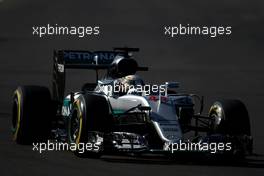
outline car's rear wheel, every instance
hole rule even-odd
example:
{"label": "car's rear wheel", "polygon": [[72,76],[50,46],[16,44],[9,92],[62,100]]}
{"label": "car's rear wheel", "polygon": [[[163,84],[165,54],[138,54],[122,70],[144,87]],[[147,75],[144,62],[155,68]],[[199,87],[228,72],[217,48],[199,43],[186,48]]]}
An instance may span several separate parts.
{"label": "car's rear wheel", "polygon": [[212,119],[211,127],[212,133],[217,134],[222,134],[223,136],[227,136],[231,138],[233,143],[232,145],[233,147],[233,151],[232,149],[233,154],[235,153],[239,155],[243,155],[246,153],[251,153],[252,151],[252,142],[250,126],[250,121],[248,112],[245,105],[239,100],[218,100],[212,105],[209,111],[209,115]]}
{"label": "car's rear wheel", "polygon": [[30,144],[33,142],[39,142],[46,141],[50,135],[51,130],[52,110],[52,106],[50,93],[48,89],[44,87],[38,86],[19,86],[15,91],[13,96],[12,117],[12,134],[13,140],[20,144]]}
{"label": "car's rear wheel", "polygon": [[74,152],[77,156],[82,157],[100,157],[102,152],[103,133],[109,128],[110,124],[108,123],[110,119],[109,118],[109,110],[108,103],[104,97],[96,95],[88,94],[82,94],[74,101],[72,112],[68,122],[68,140],[71,146],[73,144],[77,146],[76,151]]}

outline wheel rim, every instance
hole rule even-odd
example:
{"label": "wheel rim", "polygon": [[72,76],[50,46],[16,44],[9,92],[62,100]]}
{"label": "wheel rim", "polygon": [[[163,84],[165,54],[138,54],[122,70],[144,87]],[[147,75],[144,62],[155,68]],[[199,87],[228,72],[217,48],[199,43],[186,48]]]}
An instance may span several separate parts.
{"label": "wheel rim", "polygon": [[81,135],[82,129],[82,124],[83,126],[82,122],[83,120],[82,116],[82,112],[80,108],[79,102],[78,100],[76,104],[74,104],[74,108],[73,113],[71,117],[70,128],[70,132],[71,142],[73,142],[77,144],[81,143],[80,142]]}
{"label": "wheel rim", "polygon": [[77,111],[75,110],[72,115],[71,120],[71,128],[70,126],[71,137],[72,141],[76,141],[76,139],[78,135],[80,123],[79,124],[79,119],[77,113]]}
{"label": "wheel rim", "polygon": [[221,121],[222,121],[224,117],[223,116],[223,109],[218,105],[216,104],[212,106],[209,112],[209,117],[211,117],[211,123],[210,128],[214,131],[216,131],[221,123]]}

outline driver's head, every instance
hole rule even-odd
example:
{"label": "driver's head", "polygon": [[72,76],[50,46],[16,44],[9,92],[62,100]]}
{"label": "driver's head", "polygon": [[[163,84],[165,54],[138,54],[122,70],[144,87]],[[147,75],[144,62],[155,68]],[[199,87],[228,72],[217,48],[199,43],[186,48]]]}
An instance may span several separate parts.
{"label": "driver's head", "polygon": [[144,81],[137,75],[129,75],[124,77],[123,77],[118,80],[119,84],[122,88],[122,93],[127,93],[129,90],[130,89],[136,88],[138,86],[142,86],[144,85]]}
{"label": "driver's head", "polygon": [[144,85],[144,83],[142,79],[137,75],[130,75],[126,76],[122,78],[121,79],[123,85],[127,85],[128,86],[132,85],[135,86],[140,85]]}

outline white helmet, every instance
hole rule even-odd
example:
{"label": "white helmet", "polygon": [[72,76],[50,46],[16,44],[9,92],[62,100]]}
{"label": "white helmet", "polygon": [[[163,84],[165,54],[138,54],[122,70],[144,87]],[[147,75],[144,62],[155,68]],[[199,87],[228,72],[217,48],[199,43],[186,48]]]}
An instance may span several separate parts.
{"label": "white helmet", "polygon": [[144,81],[137,75],[129,75],[124,77],[123,77],[119,79],[118,78],[118,83],[120,87],[121,85],[121,93],[125,94],[129,93],[127,94],[134,94],[136,90],[137,86],[144,86]]}

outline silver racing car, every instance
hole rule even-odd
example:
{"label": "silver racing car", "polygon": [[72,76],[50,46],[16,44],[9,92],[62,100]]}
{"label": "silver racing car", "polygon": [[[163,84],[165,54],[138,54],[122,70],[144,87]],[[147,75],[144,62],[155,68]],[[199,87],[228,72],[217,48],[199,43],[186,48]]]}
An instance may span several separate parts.
{"label": "silver racing car", "polygon": [[[133,56],[133,52],[140,51],[136,48],[116,48],[112,51],[78,51],[64,50],[54,51],[52,95],[47,87],[35,86],[20,86],[15,90],[13,98],[12,123],[13,140],[20,144],[28,144],[50,140],[72,144],[90,144],[89,150],[81,152],[79,148],[74,149],[74,153],[79,156],[98,157],[103,154],[116,153],[158,153],[171,154],[181,152],[186,152],[214,154],[221,154],[231,156],[245,156],[252,153],[252,141],[249,116],[245,106],[241,101],[227,99],[215,101],[207,113],[203,114],[204,101],[203,97],[193,94],[179,93],[179,82],[167,82],[157,85],[147,85],[136,72],[141,71],[147,71],[148,67],[140,67]],[[65,96],[66,69],[91,69],[96,71],[96,83],[85,83],[78,92],[70,92]],[[106,70],[106,75],[98,75],[100,69]]]}

